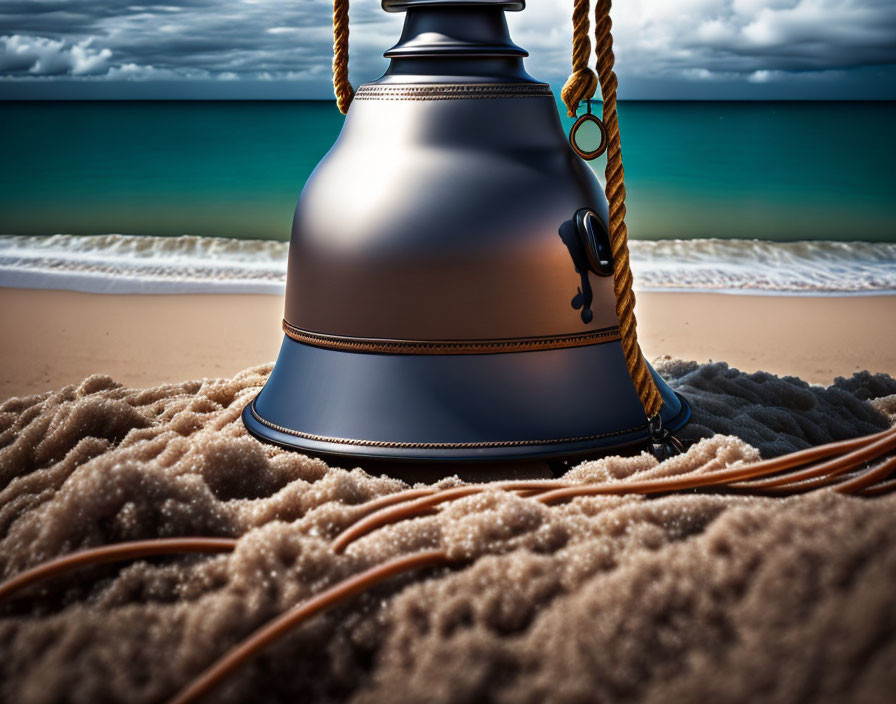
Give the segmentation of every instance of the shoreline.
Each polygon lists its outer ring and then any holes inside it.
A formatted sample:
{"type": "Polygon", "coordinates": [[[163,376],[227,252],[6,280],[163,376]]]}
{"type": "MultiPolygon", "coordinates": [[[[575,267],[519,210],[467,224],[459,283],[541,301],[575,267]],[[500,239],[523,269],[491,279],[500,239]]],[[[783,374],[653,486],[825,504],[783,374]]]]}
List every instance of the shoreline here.
{"type": "MultiPolygon", "coordinates": [[[[289,244],[285,241],[186,236],[169,237],[116,235],[59,235],[45,236],[0,235],[0,286],[30,289],[64,290],[108,294],[284,294],[289,244]]],[[[812,241],[777,242],[753,239],[711,239],[633,240],[629,241],[636,291],[647,293],[683,292],[812,297],[821,296],[896,295],[896,243],[812,241]]]]}
{"type": "MultiPolygon", "coordinates": [[[[0,340],[0,401],[77,383],[92,373],[106,374],[124,385],[138,388],[198,378],[228,377],[245,368],[275,360],[281,340],[282,296],[259,294],[92,294],[50,290],[0,288],[0,324],[6,333],[0,340]]],[[[714,293],[643,291],[637,294],[640,344],[648,361],[663,356],[698,361],[723,361],[745,372],[764,370],[777,375],[794,375],[814,384],[830,384],[834,378],[865,370],[896,376],[896,296],[763,296],[714,293]]]]}

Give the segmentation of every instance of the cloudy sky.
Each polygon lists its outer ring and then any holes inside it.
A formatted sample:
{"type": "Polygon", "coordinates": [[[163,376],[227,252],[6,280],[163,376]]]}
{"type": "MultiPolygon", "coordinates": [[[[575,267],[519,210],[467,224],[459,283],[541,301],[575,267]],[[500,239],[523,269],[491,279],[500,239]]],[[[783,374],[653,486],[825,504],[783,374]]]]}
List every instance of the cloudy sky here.
{"type": "MultiPolygon", "coordinates": [[[[330,98],[331,26],[331,0],[169,0],[164,4],[138,4],[129,0],[0,0],[0,98],[330,98]]],[[[621,97],[630,99],[745,98],[813,98],[896,99],[896,0],[616,0],[614,15],[621,97]]],[[[513,39],[531,52],[526,66],[533,76],[560,85],[569,71],[572,0],[530,0],[526,12],[508,14],[513,39]]],[[[354,0],[352,10],[351,76],[355,84],[379,77],[386,66],[381,54],[398,38],[401,17],[381,12],[378,0],[354,0]]]]}

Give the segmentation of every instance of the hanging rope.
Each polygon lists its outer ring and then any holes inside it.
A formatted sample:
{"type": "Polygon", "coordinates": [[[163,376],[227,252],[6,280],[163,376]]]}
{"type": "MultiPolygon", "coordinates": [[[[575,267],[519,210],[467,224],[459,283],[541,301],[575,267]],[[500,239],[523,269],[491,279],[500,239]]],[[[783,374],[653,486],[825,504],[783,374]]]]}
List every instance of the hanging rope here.
{"type": "MultiPolygon", "coordinates": [[[[606,194],[609,206],[609,235],[614,267],[614,289],[621,339],[626,365],[648,419],[655,418],[662,406],[662,398],[645,361],[638,342],[634,309],[635,305],[629,256],[627,228],[625,222],[625,192],[620,135],[617,114],[617,79],[613,69],[615,61],[613,50],[612,23],[610,16],[611,0],[597,0],[595,11],[595,52],[597,59],[597,71],[603,102],[603,118],[607,139],[606,194]]],[[[587,54],[590,50],[587,13],[590,0],[575,0],[573,15],[573,35],[572,73],[561,94],[570,116],[575,118],[579,102],[593,97],[594,88],[590,86],[589,76],[595,76],[587,66],[587,54]]]]}
{"type": "Polygon", "coordinates": [[[354,90],[349,80],[348,70],[349,52],[349,0],[334,0],[333,22],[334,38],[333,80],[338,109],[346,115],[354,96],[354,90]]]}
{"type": "Polygon", "coordinates": [[[582,101],[590,99],[594,96],[598,85],[597,77],[589,65],[591,53],[591,46],[589,34],[590,26],[590,0],[575,0],[573,12],[573,34],[572,73],[561,91],[561,96],[566,106],[569,117],[575,117],[579,105],[582,101]]]}
{"type": "Polygon", "coordinates": [[[606,195],[609,205],[609,236],[614,265],[614,289],[623,350],[627,367],[648,418],[653,418],[661,409],[663,401],[638,344],[635,313],[635,297],[632,286],[633,281],[630,265],[627,227],[625,223],[625,191],[620,134],[617,116],[617,78],[613,69],[615,61],[613,50],[612,23],[610,16],[611,0],[598,0],[595,15],[597,69],[603,100],[603,119],[607,133],[606,195]]]}

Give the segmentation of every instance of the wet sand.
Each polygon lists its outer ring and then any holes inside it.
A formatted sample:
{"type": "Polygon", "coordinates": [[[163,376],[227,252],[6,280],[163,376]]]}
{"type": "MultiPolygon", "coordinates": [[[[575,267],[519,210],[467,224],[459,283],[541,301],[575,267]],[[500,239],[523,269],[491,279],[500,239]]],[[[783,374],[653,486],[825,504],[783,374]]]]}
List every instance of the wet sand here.
{"type": "MultiPolygon", "coordinates": [[[[55,291],[0,288],[0,400],[75,383],[93,373],[105,373],[129,387],[147,387],[186,379],[228,377],[245,368],[275,359],[281,338],[282,297],[265,295],[105,295],[55,291]]],[[[860,369],[896,375],[896,297],[791,297],[685,293],[641,293],[638,298],[639,331],[644,353],[650,361],[662,355],[699,361],[722,360],[744,371],[766,370],[778,375],[793,374],[813,383],[827,384],[860,369]]]]}

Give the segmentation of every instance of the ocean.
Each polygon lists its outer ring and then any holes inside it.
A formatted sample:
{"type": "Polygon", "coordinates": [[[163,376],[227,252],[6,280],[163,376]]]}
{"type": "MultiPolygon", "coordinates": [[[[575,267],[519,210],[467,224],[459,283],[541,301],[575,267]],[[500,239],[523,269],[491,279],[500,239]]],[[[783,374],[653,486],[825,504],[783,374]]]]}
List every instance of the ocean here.
{"type": "MultiPolygon", "coordinates": [[[[0,104],[3,128],[0,132],[0,285],[27,285],[116,291],[280,290],[292,212],[305,180],[336,138],[343,119],[332,102],[251,102],[8,102],[0,104]]],[[[619,107],[635,273],[641,289],[812,293],[871,293],[896,291],[896,102],[622,102],[619,107]]],[[[603,159],[592,164],[602,172],[603,159]]]]}

